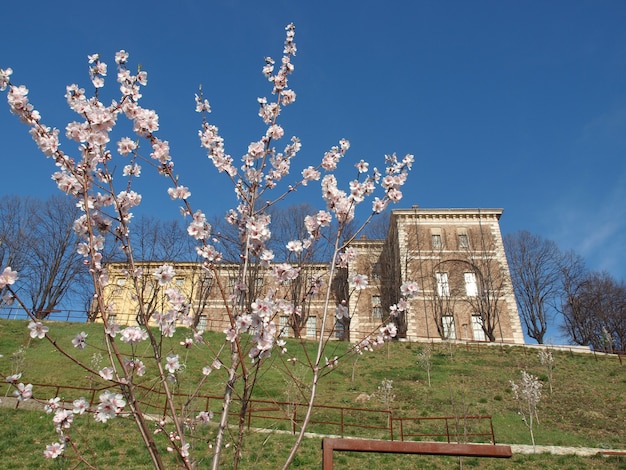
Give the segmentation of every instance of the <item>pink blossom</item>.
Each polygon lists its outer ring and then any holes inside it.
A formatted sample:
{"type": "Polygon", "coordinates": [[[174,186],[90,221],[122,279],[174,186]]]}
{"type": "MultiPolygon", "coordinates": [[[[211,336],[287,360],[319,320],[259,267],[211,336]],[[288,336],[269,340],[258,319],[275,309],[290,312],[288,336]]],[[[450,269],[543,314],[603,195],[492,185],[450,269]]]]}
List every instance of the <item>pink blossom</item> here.
{"type": "Polygon", "coordinates": [[[179,362],[179,356],[176,354],[169,354],[166,359],[165,369],[170,373],[172,374],[176,372],[181,368],[181,364],[179,362]]]}
{"type": "Polygon", "coordinates": [[[356,274],[352,274],[349,279],[349,283],[351,287],[357,290],[364,290],[368,285],[368,279],[366,275],[356,274]]]}
{"type": "Polygon", "coordinates": [[[142,198],[141,195],[132,190],[130,191],[123,191],[119,192],[116,199],[121,211],[122,210],[126,210],[132,207],[138,206],[140,203],[142,198]]]}
{"type": "Polygon", "coordinates": [[[380,334],[382,335],[383,339],[384,340],[388,340],[396,336],[397,332],[397,329],[394,323],[390,323],[380,328],[380,334]]]}
{"type": "Polygon", "coordinates": [[[138,376],[142,376],[146,373],[146,368],[144,364],[141,360],[125,360],[125,364],[126,368],[133,372],[138,376]]]}
{"type": "Polygon", "coordinates": [[[67,409],[60,408],[56,410],[56,411],[52,421],[56,425],[57,429],[65,428],[66,429],[70,428],[73,421],[74,415],[72,411],[67,409]]]}
{"type": "Polygon", "coordinates": [[[327,357],[325,358],[326,364],[327,367],[332,368],[336,367],[338,363],[338,356],[335,356],[335,357],[329,360],[327,357]]]}
{"type": "Polygon", "coordinates": [[[295,102],[296,98],[296,94],[293,90],[287,89],[282,91],[281,102],[284,106],[286,106],[295,102]]]}
{"type": "Polygon", "coordinates": [[[3,302],[5,306],[11,306],[13,303],[15,299],[15,297],[10,293],[6,293],[1,297],[1,301],[3,302]]]}
{"type": "Polygon", "coordinates": [[[121,341],[128,344],[137,344],[147,339],[148,335],[146,331],[142,328],[137,326],[130,326],[120,331],[121,341]]]}
{"type": "Polygon", "coordinates": [[[196,416],[196,420],[200,422],[202,424],[209,424],[210,421],[213,417],[213,412],[211,411],[202,411],[196,416]]]}
{"type": "Polygon", "coordinates": [[[78,399],[73,401],[73,413],[76,414],[82,414],[86,411],[88,407],[88,403],[85,399],[85,398],[82,397],[78,399]]]}
{"type": "Polygon", "coordinates": [[[115,338],[118,333],[120,333],[121,329],[120,325],[113,323],[109,321],[108,325],[105,329],[105,333],[110,336],[110,337],[115,338]]]}
{"type": "Polygon", "coordinates": [[[6,377],[5,380],[8,383],[12,384],[16,384],[19,379],[21,378],[22,374],[23,373],[16,373],[18,374],[11,375],[6,377]]]}
{"type": "Polygon", "coordinates": [[[141,166],[137,165],[138,164],[135,164],[131,165],[125,165],[123,169],[123,176],[132,176],[139,177],[141,173],[141,166]]]}
{"type": "Polygon", "coordinates": [[[175,275],[175,271],[171,265],[163,265],[154,270],[153,277],[158,280],[159,285],[163,286],[171,282],[175,275]]]}
{"type": "Polygon", "coordinates": [[[208,101],[209,100],[204,99],[200,96],[196,94],[195,96],[196,108],[195,107],[196,112],[205,112],[210,113],[211,111],[210,105],[208,101]]]}
{"type": "Polygon", "coordinates": [[[18,274],[16,271],[12,271],[11,268],[7,266],[0,275],[0,289],[4,288],[5,286],[14,284],[18,278],[18,274]]]}
{"type": "Polygon", "coordinates": [[[272,250],[266,250],[268,249],[264,250],[263,251],[260,256],[260,260],[263,267],[268,267],[275,256],[272,250]]]}
{"type": "Polygon", "coordinates": [[[184,459],[186,459],[189,457],[189,453],[190,443],[185,443],[185,444],[181,446],[179,452],[180,452],[180,456],[184,459]]]}
{"type": "Polygon", "coordinates": [[[37,321],[31,321],[28,325],[30,332],[30,338],[36,338],[40,339],[44,338],[49,329],[48,327],[44,326],[41,322],[37,321]]]}
{"type": "Polygon", "coordinates": [[[360,160],[355,166],[357,169],[359,173],[366,173],[368,169],[368,166],[369,164],[363,160],[360,160]]]}
{"type": "Polygon", "coordinates": [[[276,345],[281,349],[281,353],[284,354],[287,352],[286,343],[286,341],[282,339],[280,339],[276,341],[276,345]]]}
{"type": "Polygon", "coordinates": [[[284,131],[282,127],[276,124],[274,124],[269,127],[266,133],[266,136],[272,139],[276,140],[282,138],[284,134],[284,131]]]}
{"type": "Polygon", "coordinates": [[[109,381],[113,380],[113,377],[114,369],[110,367],[105,367],[99,371],[99,375],[105,380],[109,381]]]}
{"type": "Polygon", "coordinates": [[[136,77],[137,81],[137,82],[143,86],[146,86],[147,84],[147,72],[145,71],[139,71],[136,77]]]}
{"type": "Polygon", "coordinates": [[[289,241],[286,246],[286,247],[290,252],[299,253],[303,251],[303,246],[302,241],[296,240],[292,240],[294,241],[289,241]]]}
{"type": "Polygon", "coordinates": [[[349,318],[349,311],[347,305],[345,305],[345,301],[336,306],[336,318],[340,320],[340,319],[345,318],[349,318]]]}
{"type": "Polygon", "coordinates": [[[0,69],[0,91],[5,91],[7,86],[8,86],[10,79],[11,74],[12,75],[13,71],[10,67],[5,69],[0,69]]]}
{"type": "Polygon", "coordinates": [[[321,175],[320,172],[313,167],[309,166],[302,171],[303,180],[302,184],[306,186],[309,181],[315,180],[315,181],[319,180],[321,175]]]}
{"type": "Polygon", "coordinates": [[[167,192],[172,200],[179,199],[188,199],[191,195],[191,193],[187,187],[183,186],[177,186],[174,188],[169,188],[167,192]]]}
{"type": "Polygon", "coordinates": [[[380,198],[376,197],[372,203],[372,211],[376,213],[380,213],[384,211],[386,208],[388,204],[386,199],[381,200],[380,198]]]}
{"type": "Polygon", "coordinates": [[[18,389],[13,392],[13,394],[17,399],[19,401],[24,401],[30,399],[33,395],[32,391],[33,385],[31,384],[24,385],[23,383],[19,383],[16,387],[18,389]]]}
{"type": "MultiPolygon", "coordinates": [[[[216,250],[214,246],[210,245],[206,245],[201,247],[196,247],[197,254],[205,259],[209,262],[213,262],[220,261],[222,257],[221,253],[216,250]]],[[[189,227],[188,230],[189,232],[189,227]]]]}
{"type": "Polygon", "coordinates": [[[234,328],[227,328],[229,329],[225,329],[224,332],[226,336],[226,340],[232,343],[237,339],[237,330],[234,328]]]}
{"type": "Polygon", "coordinates": [[[95,421],[105,423],[110,419],[115,418],[122,410],[126,403],[122,394],[116,394],[105,390],[99,397],[100,402],[97,407],[94,417],[95,421]]]}
{"type": "Polygon", "coordinates": [[[127,155],[137,149],[137,143],[131,139],[127,137],[124,137],[118,141],[118,152],[122,155],[127,155]]]}
{"type": "Polygon", "coordinates": [[[59,130],[43,127],[33,128],[29,131],[32,137],[44,155],[49,156],[53,155],[57,151],[60,144],[58,138],[59,130]]]}
{"type": "MultiPolygon", "coordinates": [[[[135,111],[134,120],[134,125],[133,129],[139,136],[146,137],[159,129],[158,115],[154,111],[141,108],[137,108],[135,111]]],[[[158,140],[153,145],[153,154],[151,154],[152,158],[160,161],[165,154],[169,154],[169,147],[166,142],[163,142],[158,140]],[[167,147],[167,153],[165,150],[167,147]]],[[[163,158],[165,160],[169,160],[169,158],[163,158]]]]}
{"type": "Polygon", "coordinates": [[[12,86],[9,88],[9,92],[7,96],[7,100],[10,107],[10,111],[15,114],[22,118],[26,118],[25,114],[33,109],[32,105],[30,105],[27,97],[29,90],[23,85],[18,86],[12,86]]]}
{"type": "Polygon", "coordinates": [[[193,219],[187,229],[188,234],[197,240],[201,240],[206,239],[210,236],[211,231],[211,227],[206,220],[206,216],[200,211],[196,211],[193,216],[193,219]]]}
{"type": "Polygon", "coordinates": [[[330,213],[326,211],[321,210],[316,214],[316,219],[318,223],[321,227],[329,227],[332,220],[332,217],[330,213]]]}
{"type": "Polygon", "coordinates": [[[85,348],[87,344],[86,343],[86,337],[89,335],[85,332],[81,332],[74,337],[72,341],[73,346],[78,349],[81,350],[85,348]]]}
{"type": "Polygon", "coordinates": [[[403,158],[402,162],[405,166],[406,168],[411,169],[412,165],[414,161],[414,156],[410,154],[408,154],[403,158]]]}
{"type": "Polygon", "coordinates": [[[58,396],[53,398],[49,399],[45,406],[44,405],[44,410],[49,414],[58,409],[61,407],[61,400],[58,396]]]}
{"type": "Polygon", "coordinates": [[[419,289],[417,283],[413,281],[407,281],[401,285],[401,294],[406,297],[412,297],[418,294],[419,293],[419,289]]]}
{"type": "Polygon", "coordinates": [[[273,275],[275,279],[282,283],[288,282],[298,277],[301,268],[293,267],[287,263],[275,264],[273,270],[273,275]]]}
{"type": "Polygon", "coordinates": [[[115,60],[116,64],[120,65],[126,63],[129,57],[129,55],[126,51],[122,50],[119,50],[115,55],[115,60]]]}
{"type": "Polygon", "coordinates": [[[45,448],[44,453],[45,458],[50,459],[54,459],[60,456],[63,452],[65,448],[65,444],[58,442],[54,443],[46,446],[46,450],[45,448]]]}
{"type": "Polygon", "coordinates": [[[402,198],[402,193],[399,189],[395,188],[392,188],[387,191],[387,196],[389,199],[395,203],[399,202],[402,198]]]}

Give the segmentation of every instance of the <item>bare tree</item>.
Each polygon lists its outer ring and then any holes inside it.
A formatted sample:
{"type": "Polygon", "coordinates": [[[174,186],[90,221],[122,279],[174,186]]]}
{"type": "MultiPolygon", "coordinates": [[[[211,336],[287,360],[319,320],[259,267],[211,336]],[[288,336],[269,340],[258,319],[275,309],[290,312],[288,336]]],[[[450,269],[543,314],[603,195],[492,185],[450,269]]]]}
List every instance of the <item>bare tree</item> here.
{"type": "Polygon", "coordinates": [[[466,282],[466,294],[465,299],[470,306],[473,316],[478,317],[482,328],[488,340],[492,342],[496,340],[497,329],[500,328],[500,312],[505,294],[508,288],[507,281],[507,274],[504,267],[497,258],[495,254],[497,252],[494,238],[488,235],[488,230],[481,225],[478,232],[468,234],[468,243],[466,249],[466,260],[472,268],[468,273],[473,273],[476,280],[476,293],[468,292],[468,283],[466,282]]]}
{"type": "Polygon", "coordinates": [[[0,202],[0,263],[4,266],[11,266],[16,270],[25,264],[25,257],[28,250],[28,246],[33,242],[31,233],[28,226],[29,222],[29,215],[34,212],[33,206],[34,202],[32,199],[24,198],[17,196],[3,196],[0,202]]]}
{"type": "Polygon", "coordinates": [[[579,283],[570,285],[566,303],[563,309],[564,321],[563,330],[573,342],[583,345],[589,345],[598,350],[618,351],[626,352],[626,285],[623,281],[617,282],[608,272],[592,272],[585,275],[579,283]]]}
{"type": "Polygon", "coordinates": [[[11,197],[4,197],[2,203],[2,251],[3,263],[12,263],[14,268],[20,271],[20,276],[28,282],[22,283],[22,296],[30,299],[32,310],[40,320],[45,318],[56,309],[70,296],[90,295],[91,290],[88,286],[88,271],[82,262],[83,258],[77,251],[79,241],[73,230],[73,225],[80,211],[69,197],[55,196],[46,200],[11,197]]]}
{"type": "Polygon", "coordinates": [[[567,259],[563,256],[555,243],[540,236],[532,234],[527,231],[521,231],[505,236],[504,242],[520,316],[529,337],[533,338],[540,344],[544,344],[544,337],[549,324],[554,320],[555,308],[561,295],[563,273],[567,268],[567,259]]]}
{"type": "Polygon", "coordinates": [[[363,231],[363,235],[370,239],[378,239],[382,240],[386,239],[389,230],[390,224],[390,211],[385,211],[372,220],[366,227],[363,231]]]}

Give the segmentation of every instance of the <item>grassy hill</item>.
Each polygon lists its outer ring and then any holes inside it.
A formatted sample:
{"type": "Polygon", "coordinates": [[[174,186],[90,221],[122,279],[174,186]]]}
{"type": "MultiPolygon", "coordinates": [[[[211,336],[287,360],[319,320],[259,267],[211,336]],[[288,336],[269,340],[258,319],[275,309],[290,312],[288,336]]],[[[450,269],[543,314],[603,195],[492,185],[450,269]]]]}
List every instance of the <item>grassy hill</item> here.
{"type": "MultiPolygon", "coordinates": [[[[317,404],[374,409],[384,409],[383,403],[375,397],[356,403],[356,397],[374,394],[383,379],[392,380],[395,397],[391,405],[394,417],[425,417],[479,415],[491,415],[497,443],[530,444],[530,433],[518,414],[518,407],[512,395],[509,380],[520,380],[520,371],[525,370],[539,377],[544,384],[535,433],[536,445],[571,446],[626,449],[626,361],[623,365],[616,357],[553,351],[554,367],[551,383],[554,392],[549,392],[548,373],[540,363],[536,349],[519,347],[454,344],[432,344],[430,386],[425,368],[418,364],[418,354],[427,346],[423,344],[394,342],[374,352],[340,362],[338,367],[322,381],[317,404]]],[[[26,322],[0,320],[0,372],[5,376],[20,370],[23,382],[102,387],[104,381],[86,377],[84,372],[70,363],[46,341],[29,339],[26,322]]],[[[0,440],[0,453],[23,456],[3,464],[2,468],[52,468],[58,464],[44,461],[41,450],[56,437],[50,417],[39,411],[0,409],[5,439],[0,440]]],[[[112,468],[132,461],[132,468],[148,468],[149,462],[142,451],[140,443],[132,438],[132,422],[115,419],[104,426],[85,419],[74,431],[84,435],[90,443],[90,452],[100,460],[99,468],[112,468]],[[118,445],[120,434],[126,436],[123,445],[118,445]]],[[[626,468],[626,458],[550,456],[542,455],[517,456],[510,461],[491,461],[465,458],[462,465],[480,468],[563,468],[626,468]]],[[[367,465],[371,468],[448,468],[459,465],[458,459],[435,457],[379,455],[339,453],[336,468],[357,468],[367,465]]],[[[263,370],[254,398],[281,401],[296,401],[291,379],[271,362],[284,359],[275,353],[263,370]]],[[[249,443],[256,468],[275,468],[290,445],[291,435],[274,434],[252,435],[249,443]]],[[[87,331],[90,347],[77,353],[86,364],[98,362],[100,334],[98,325],[49,323],[50,333],[59,343],[71,348],[71,340],[78,331],[87,331]]],[[[201,377],[200,370],[205,361],[199,350],[183,348],[180,344],[185,332],[180,329],[166,346],[186,357],[187,369],[180,383],[181,392],[201,377]]],[[[319,440],[313,439],[306,442],[296,463],[302,468],[320,468],[321,456],[319,440]]],[[[223,381],[216,374],[207,384],[205,393],[215,395],[223,394],[223,381]]],[[[333,342],[327,356],[341,355],[347,345],[333,342]]],[[[296,361],[292,374],[306,379],[306,369],[296,361]]],[[[39,396],[35,388],[35,397],[46,399],[56,394],[50,389],[39,396]]],[[[208,335],[208,341],[221,341],[221,335],[208,335]]],[[[11,393],[6,386],[2,396],[11,393]]]]}

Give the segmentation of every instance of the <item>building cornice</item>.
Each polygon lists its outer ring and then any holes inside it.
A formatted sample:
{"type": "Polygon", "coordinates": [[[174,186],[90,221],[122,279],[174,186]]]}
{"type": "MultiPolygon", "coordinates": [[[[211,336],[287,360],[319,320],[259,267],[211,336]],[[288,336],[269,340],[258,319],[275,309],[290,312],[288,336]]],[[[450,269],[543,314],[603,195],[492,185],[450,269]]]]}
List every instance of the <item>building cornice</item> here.
{"type": "Polygon", "coordinates": [[[392,218],[414,218],[426,220],[444,220],[448,219],[457,220],[467,220],[494,219],[499,220],[503,212],[502,208],[453,208],[431,209],[416,207],[409,209],[394,209],[391,214],[392,218]]]}

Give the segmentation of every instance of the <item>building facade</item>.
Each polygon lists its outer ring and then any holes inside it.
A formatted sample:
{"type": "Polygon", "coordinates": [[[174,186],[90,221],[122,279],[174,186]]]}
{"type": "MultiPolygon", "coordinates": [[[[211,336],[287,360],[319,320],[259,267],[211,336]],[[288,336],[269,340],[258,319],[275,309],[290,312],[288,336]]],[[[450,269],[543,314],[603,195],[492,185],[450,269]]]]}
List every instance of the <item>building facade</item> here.
{"type": "Polygon", "coordinates": [[[499,225],[502,209],[423,209],[416,206],[410,209],[393,210],[391,214],[387,240],[359,240],[352,244],[358,254],[354,269],[369,271],[371,281],[368,293],[351,300],[351,310],[357,312],[351,324],[352,331],[369,331],[400,297],[400,285],[407,281],[417,281],[420,293],[410,300],[408,310],[398,316],[397,323],[399,336],[412,340],[448,339],[476,341],[493,341],[523,344],[524,339],[499,225]]]}
{"type": "MultiPolygon", "coordinates": [[[[330,266],[323,263],[301,265],[298,278],[277,284],[269,269],[258,266],[248,272],[248,278],[242,282],[237,264],[219,263],[210,271],[195,263],[172,263],[176,273],[171,283],[189,300],[189,321],[201,329],[223,331],[231,326],[226,306],[244,292],[247,299],[266,298],[270,292],[272,302],[281,302],[273,321],[284,336],[297,336],[315,339],[321,334],[325,303],[324,286],[331,284],[331,301],[323,333],[334,338],[355,341],[378,330],[382,322],[389,320],[390,307],[401,299],[400,285],[408,280],[418,282],[419,294],[410,300],[406,311],[392,318],[397,327],[399,337],[409,340],[452,340],[520,343],[524,341],[499,225],[502,209],[424,209],[416,207],[391,211],[388,237],[383,240],[357,239],[350,244],[356,255],[346,269],[340,269],[329,279],[330,266]],[[356,273],[367,275],[367,287],[360,290],[350,289],[348,279],[356,273]],[[349,315],[338,320],[335,316],[336,305],[346,306],[349,315]]],[[[164,289],[159,289],[151,273],[164,262],[142,264],[144,275],[134,281],[125,274],[125,265],[112,263],[108,266],[110,282],[104,294],[116,324],[136,324],[139,300],[154,312],[165,312],[169,307],[164,289]]]]}

